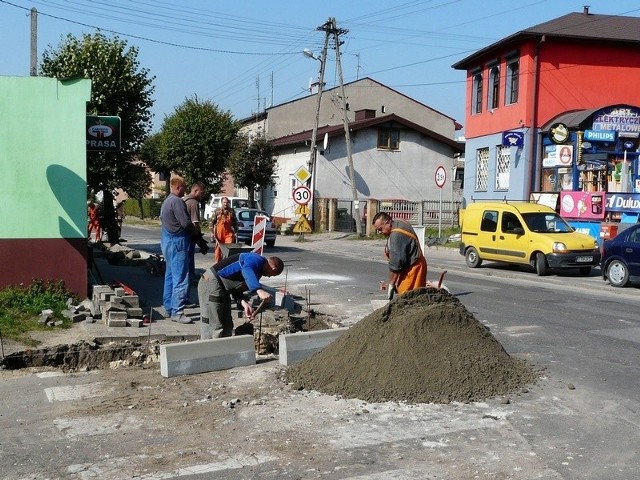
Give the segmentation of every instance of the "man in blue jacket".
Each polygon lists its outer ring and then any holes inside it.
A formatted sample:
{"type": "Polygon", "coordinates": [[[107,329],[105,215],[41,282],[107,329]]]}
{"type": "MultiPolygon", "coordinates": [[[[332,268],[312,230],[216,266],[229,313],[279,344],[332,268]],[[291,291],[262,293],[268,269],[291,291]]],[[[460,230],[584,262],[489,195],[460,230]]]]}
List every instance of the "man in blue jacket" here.
{"type": "Polygon", "coordinates": [[[201,316],[201,339],[210,339],[231,336],[233,331],[233,323],[231,311],[231,297],[241,303],[246,317],[251,321],[253,316],[253,309],[244,294],[257,294],[261,300],[271,301],[272,297],[263,287],[260,282],[262,276],[270,277],[279,275],[284,270],[284,265],[281,259],[274,256],[266,258],[256,253],[251,252],[232,255],[222,260],[205,271],[198,284],[198,294],[201,316]]]}

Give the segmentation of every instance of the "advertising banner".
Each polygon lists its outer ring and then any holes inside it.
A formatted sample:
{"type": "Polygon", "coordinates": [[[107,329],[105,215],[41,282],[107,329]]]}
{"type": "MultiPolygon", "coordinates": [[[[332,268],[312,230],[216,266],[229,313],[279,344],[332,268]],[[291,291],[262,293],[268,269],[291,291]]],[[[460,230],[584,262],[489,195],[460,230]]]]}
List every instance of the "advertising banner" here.
{"type": "Polygon", "coordinates": [[[560,202],[560,215],[567,218],[592,219],[603,219],[605,215],[605,192],[584,192],[564,191],[560,193],[561,197],[560,202]]]}
{"type": "Polygon", "coordinates": [[[606,195],[606,210],[610,212],[633,212],[640,213],[640,194],[628,193],[610,193],[606,195]]]}

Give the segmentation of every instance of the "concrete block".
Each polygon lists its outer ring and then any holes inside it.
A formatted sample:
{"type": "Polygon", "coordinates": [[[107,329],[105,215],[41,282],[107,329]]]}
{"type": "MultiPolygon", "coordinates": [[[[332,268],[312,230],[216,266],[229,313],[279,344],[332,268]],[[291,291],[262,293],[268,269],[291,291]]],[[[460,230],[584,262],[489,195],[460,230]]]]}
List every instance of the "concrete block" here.
{"type": "Polygon", "coordinates": [[[136,308],[140,307],[139,295],[125,295],[127,296],[123,297],[123,301],[126,306],[130,308],[136,308]]]}
{"type": "Polygon", "coordinates": [[[108,285],[94,285],[92,291],[92,298],[94,302],[95,302],[99,301],[101,297],[99,296],[103,293],[112,293],[113,289],[108,285]]]}
{"type": "Polygon", "coordinates": [[[294,300],[291,295],[280,292],[276,292],[275,297],[275,305],[285,309],[289,312],[293,314],[296,310],[296,305],[294,300]]]}
{"type": "Polygon", "coordinates": [[[77,314],[73,314],[70,318],[73,323],[77,323],[85,320],[86,316],[87,316],[86,313],[75,313],[77,314]]]}
{"type": "Polygon", "coordinates": [[[100,295],[100,301],[103,301],[108,302],[114,295],[114,293],[112,292],[101,292],[100,295]]]}
{"type": "Polygon", "coordinates": [[[127,327],[127,319],[122,319],[116,318],[112,319],[110,318],[107,323],[108,328],[109,327],[127,327]]]}
{"type": "Polygon", "coordinates": [[[141,319],[131,318],[127,318],[127,320],[126,321],[129,326],[138,328],[143,326],[143,320],[141,319]]]}
{"type": "Polygon", "coordinates": [[[174,376],[187,375],[227,369],[242,366],[254,365],[256,361],[255,349],[253,336],[242,335],[223,338],[160,345],[160,353],[161,375],[168,378],[174,376]]]}
{"type": "Polygon", "coordinates": [[[127,308],[126,311],[129,317],[137,317],[142,318],[143,316],[143,312],[142,308],[137,307],[135,308],[127,308]]]}
{"type": "Polygon", "coordinates": [[[110,327],[127,327],[127,314],[125,310],[125,312],[115,311],[103,312],[103,319],[106,314],[106,324],[110,327]]]}
{"type": "Polygon", "coordinates": [[[117,297],[121,297],[125,296],[125,292],[124,288],[120,287],[116,287],[115,289],[114,287],[114,295],[117,297]]]}
{"type": "Polygon", "coordinates": [[[279,362],[283,365],[291,365],[301,361],[327,346],[346,331],[348,327],[331,329],[308,332],[301,332],[290,334],[279,334],[279,362]]]}
{"type": "Polygon", "coordinates": [[[124,297],[115,295],[117,296],[113,296],[109,299],[109,303],[112,305],[123,306],[124,304],[124,297]]]}

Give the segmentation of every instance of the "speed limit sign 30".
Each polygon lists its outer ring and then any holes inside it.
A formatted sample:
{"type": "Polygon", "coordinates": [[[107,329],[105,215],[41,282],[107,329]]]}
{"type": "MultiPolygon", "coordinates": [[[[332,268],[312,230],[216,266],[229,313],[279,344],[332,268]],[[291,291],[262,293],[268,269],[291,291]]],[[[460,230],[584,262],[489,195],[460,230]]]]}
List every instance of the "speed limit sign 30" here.
{"type": "Polygon", "coordinates": [[[296,204],[301,205],[307,205],[311,201],[312,197],[312,191],[307,187],[302,185],[295,188],[292,193],[293,199],[296,204]]]}

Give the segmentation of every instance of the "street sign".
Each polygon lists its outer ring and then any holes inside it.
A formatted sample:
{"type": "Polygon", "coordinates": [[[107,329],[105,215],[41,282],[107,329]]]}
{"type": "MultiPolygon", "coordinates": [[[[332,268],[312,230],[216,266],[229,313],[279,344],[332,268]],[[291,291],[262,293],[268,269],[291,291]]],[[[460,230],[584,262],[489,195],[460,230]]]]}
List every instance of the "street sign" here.
{"type": "Polygon", "coordinates": [[[444,166],[440,165],[441,166],[438,166],[435,172],[435,182],[437,187],[439,188],[443,188],[446,182],[446,170],[444,166]]]}
{"type": "Polygon", "coordinates": [[[308,187],[304,186],[298,186],[293,190],[292,195],[294,202],[299,205],[307,205],[311,200],[312,196],[312,192],[308,187]]]}
{"type": "Polygon", "coordinates": [[[121,148],[121,119],[117,116],[86,116],[86,145],[87,151],[105,151],[118,152],[121,148]]]}
{"type": "Polygon", "coordinates": [[[298,205],[295,209],[295,214],[298,215],[304,215],[306,216],[310,214],[311,210],[309,206],[307,205],[298,205]]]}
{"type": "Polygon", "coordinates": [[[300,217],[296,223],[293,228],[293,232],[296,233],[311,233],[312,229],[310,224],[306,217],[304,215],[300,217]]]}
{"type": "Polygon", "coordinates": [[[311,177],[311,173],[309,171],[305,166],[302,166],[298,168],[294,174],[294,177],[301,183],[305,184],[310,177],[311,177]]]}

